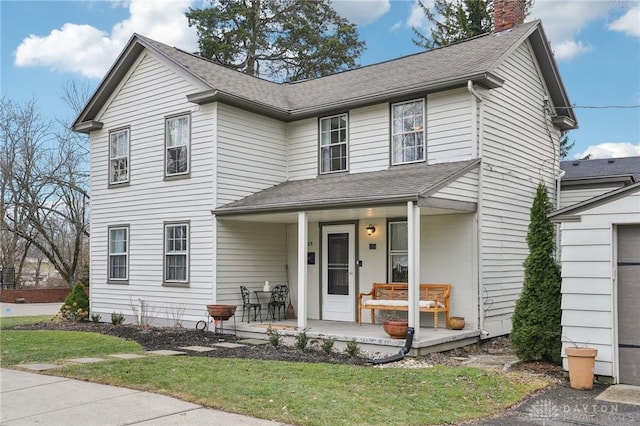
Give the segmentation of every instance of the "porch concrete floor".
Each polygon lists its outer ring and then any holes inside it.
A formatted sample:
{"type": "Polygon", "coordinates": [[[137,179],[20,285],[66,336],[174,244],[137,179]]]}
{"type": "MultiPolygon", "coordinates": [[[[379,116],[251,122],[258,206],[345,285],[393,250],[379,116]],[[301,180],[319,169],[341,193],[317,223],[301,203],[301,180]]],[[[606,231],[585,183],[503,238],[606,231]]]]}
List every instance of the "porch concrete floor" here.
{"type": "MultiPolygon", "coordinates": [[[[396,354],[404,345],[405,339],[391,339],[384,331],[381,324],[364,323],[360,326],[356,323],[336,321],[308,320],[306,331],[313,344],[313,339],[331,338],[335,340],[334,348],[343,349],[347,342],[354,338],[362,350],[369,352],[376,352],[388,354],[396,354]]],[[[421,327],[419,331],[414,338],[412,348],[407,356],[416,356],[434,352],[439,352],[469,345],[478,342],[480,338],[480,330],[453,330],[442,328],[421,327]]],[[[286,343],[292,345],[296,336],[300,331],[297,327],[297,320],[292,319],[272,322],[237,322],[236,327],[236,332],[239,337],[268,339],[267,330],[270,325],[282,335],[286,343]]]]}

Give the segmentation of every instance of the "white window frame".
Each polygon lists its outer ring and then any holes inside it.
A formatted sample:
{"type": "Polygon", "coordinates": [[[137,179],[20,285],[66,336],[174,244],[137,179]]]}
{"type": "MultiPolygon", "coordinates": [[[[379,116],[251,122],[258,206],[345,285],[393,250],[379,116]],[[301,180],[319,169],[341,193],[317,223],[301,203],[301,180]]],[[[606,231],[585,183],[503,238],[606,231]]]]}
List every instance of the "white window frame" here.
{"type": "MultiPolygon", "coordinates": [[[[389,265],[388,272],[388,282],[407,282],[407,280],[398,281],[394,281],[393,277],[394,263],[393,258],[399,256],[405,256],[408,262],[408,246],[404,249],[398,249],[393,247],[393,237],[392,226],[397,225],[404,224],[406,228],[408,222],[405,220],[397,220],[388,222],[387,226],[388,232],[388,261],[389,265]]],[[[407,236],[407,244],[408,242],[408,234],[407,236]]],[[[408,263],[407,265],[408,270],[408,263]]]]}
{"type": "Polygon", "coordinates": [[[107,273],[109,282],[113,282],[124,283],[128,282],[129,276],[129,257],[130,237],[129,226],[123,225],[115,226],[108,227],[108,269],[107,273]],[[117,231],[124,231],[124,251],[112,251],[112,245],[114,237],[113,233],[117,231]],[[119,276],[117,277],[113,276],[113,261],[117,258],[124,258],[124,264],[125,272],[124,277],[119,276]]]}
{"type": "Polygon", "coordinates": [[[426,134],[425,130],[426,110],[426,104],[425,99],[422,98],[391,104],[391,151],[392,165],[406,164],[424,161],[426,157],[426,134]],[[402,107],[410,104],[417,104],[421,105],[421,114],[416,114],[403,109],[403,113],[402,117],[395,117],[402,107]],[[416,151],[421,149],[421,155],[411,158],[408,154],[412,151],[416,151]],[[410,143],[416,139],[420,139],[420,143],[410,143]]]}
{"type": "Polygon", "coordinates": [[[109,185],[116,185],[130,182],[129,181],[130,175],[130,160],[129,156],[130,146],[130,131],[128,127],[124,129],[114,130],[109,133],[109,185]],[[122,151],[119,138],[121,135],[126,136],[123,150],[122,151]]]}
{"type": "Polygon", "coordinates": [[[191,118],[190,114],[181,114],[165,118],[165,176],[167,177],[188,175],[190,172],[190,154],[191,132],[191,118]],[[174,140],[170,128],[171,123],[178,123],[186,119],[186,128],[176,134],[180,140],[174,140]],[[173,166],[180,161],[185,161],[185,170],[174,171],[173,166]],[[185,157],[178,160],[172,159],[171,152],[180,152],[178,155],[185,157]]]}
{"type": "Polygon", "coordinates": [[[164,228],[164,282],[168,284],[187,284],[189,281],[189,261],[190,255],[189,251],[190,239],[190,224],[187,222],[172,222],[170,223],[165,223],[164,228]],[[177,251],[174,246],[172,249],[170,242],[176,239],[174,234],[172,239],[170,239],[170,230],[177,228],[184,228],[184,231],[181,246],[177,251]],[[175,278],[175,275],[170,273],[169,268],[178,268],[172,260],[180,257],[184,257],[184,277],[175,278]]]}
{"type": "Polygon", "coordinates": [[[344,113],[321,118],[319,123],[320,131],[319,142],[320,174],[334,173],[347,171],[349,167],[349,115],[344,113]],[[333,160],[340,160],[344,159],[344,167],[333,169],[333,160]],[[339,148],[340,150],[344,150],[344,156],[341,155],[335,158],[331,157],[332,153],[335,148],[339,148]],[[325,152],[328,153],[327,168],[325,170],[325,160],[324,158],[325,152]],[[325,130],[325,123],[328,123],[328,128],[325,130]],[[333,141],[333,135],[336,135],[336,141],[333,141]],[[344,119],[344,126],[340,125],[344,119]],[[332,126],[337,123],[337,128],[332,126]]]}

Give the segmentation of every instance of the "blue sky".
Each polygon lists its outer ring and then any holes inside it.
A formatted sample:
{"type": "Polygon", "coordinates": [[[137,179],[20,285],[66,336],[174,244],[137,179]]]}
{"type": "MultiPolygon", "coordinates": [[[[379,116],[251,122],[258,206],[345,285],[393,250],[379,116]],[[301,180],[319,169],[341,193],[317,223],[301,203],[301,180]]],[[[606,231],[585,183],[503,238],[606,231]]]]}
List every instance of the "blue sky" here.
{"type": "MultiPolygon", "coordinates": [[[[60,98],[65,82],[75,81],[95,88],[134,31],[168,44],[190,51],[197,51],[197,38],[194,30],[188,27],[184,12],[189,6],[202,7],[202,0],[61,1],[14,1],[0,0],[1,77],[0,88],[3,97],[23,103],[35,97],[44,115],[53,118],[69,117],[73,114],[60,98]]],[[[569,133],[569,138],[576,143],[568,158],[579,157],[590,151],[595,158],[640,155],[640,1],[538,0],[527,20],[541,19],[571,101],[575,106],[580,128],[569,133]]],[[[361,58],[362,66],[421,51],[412,42],[412,25],[427,31],[427,24],[422,13],[417,9],[415,0],[334,0],[334,6],[341,14],[357,24],[361,37],[367,42],[367,48],[361,58]]]]}

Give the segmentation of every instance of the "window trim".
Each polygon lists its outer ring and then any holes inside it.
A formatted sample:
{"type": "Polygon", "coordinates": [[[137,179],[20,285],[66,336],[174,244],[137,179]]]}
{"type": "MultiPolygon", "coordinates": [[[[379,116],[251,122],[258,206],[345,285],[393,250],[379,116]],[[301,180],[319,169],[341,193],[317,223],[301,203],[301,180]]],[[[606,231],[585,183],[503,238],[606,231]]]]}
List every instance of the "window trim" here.
{"type": "Polygon", "coordinates": [[[108,187],[118,187],[123,186],[129,184],[131,177],[131,130],[129,126],[110,130],[109,132],[108,139],[108,168],[107,166],[108,174],[108,187]],[[124,158],[124,157],[111,158],[111,151],[112,135],[122,132],[127,132],[127,151],[126,155],[127,163],[127,179],[125,180],[115,182],[111,180],[113,179],[112,161],[115,159],[124,158]]]}
{"type": "Polygon", "coordinates": [[[388,263],[387,272],[387,279],[389,283],[393,282],[393,265],[391,259],[392,255],[401,255],[405,254],[408,258],[408,246],[406,250],[392,250],[392,237],[391,228],[393,224],[403,223],[408,224],[408,220],[405,218],[399,218],[397,219],[389,219],[387,222],[387,265],[388,263]]]}
{"type": "Polygon", "coordinates": [[[185,113],[181,113],[165,116],[164,121],[164,161],[163,165],[164,171],[163,173],[166,180],[185,178],[190,176],[191,170],[191,162],[192,122],[191,112],[187,112],[185,113]],[[186,146],[187,152],[187,170],[184,172],[169,174],[167,170],[168,160],[168,124],[170,120],[182,118],[183,117],[187,117],[188,121],[188,140],[186,145],[178,145],[181,146],[186,146]]]}
{"type": "Polygon", "coordinates": [[[350,127],[349,112],[343,112],[328,116],[320,117],[318,119],[318,174],[323,175],[336,173],[349,172],[349,156],[350,134],[350,127]],[[322,145],[322,122],[325,120],[329,120],[336,117],[340,117],[345,116],[346,126],[346,140],[337,144],[322,145]],[[322,166],[322,151],[323,147],[330,147],[344,143],[345,147],[345,169],[323,171],[322,166]]]}
{"type": "Polygon", "coordinates": [[[190,280],[190,246],[191,242],[190,229],[190,221],[170,221],[163,223],[163,286],[172,287],[188,287],[190,280]],[[170,227],[176,227],[179,226],[186,226],[186,254],[186,261],[185,265],[186,269],[185,274],[187,279],[183,280],[169,280],[167,277],[167,269],[168,265],[167,260],[169,254],[167,250],[167,229],[170,227]]]}
{"type": "Polygon", "coordinates": [[[129,224],[122,224],[118,225],[114,225],[108,226],[107,251],[107,284],[129,284],[130,270],[130,243],[131,239],[130,228],[129,224]],[[126,251],[123,253],[112,254],[111,249],[112,236],[111,232],[115,230],[121,230],[124,229],[126,233],[126,251]],[[113,278],[111,275],[111,258],[116,255],[120,256],[124,255],[126,259],[126,278],[113,278]]]}
{"type": "MultiPolygon", "coordinates": [[[[390,164],[393,166],[422,162],[426,161],[427,155],[427,151],[426,147],[427,143],[426,124],[426,117],[427,113],[426,109],[427,105],[427,101],[425,97],[412,99],[398,102],[390,103],[390,164]],[[422,137],[423,158],[418,160],[398,162],[394,162],[394,128],[393,124],[394,120],[394,106],[403,104],[414,103],[417,102],[421,102],[423,106],[422,123],[422,131],[423,139],[422,137]]],[[[415,131],[414,133],[418,133],[420,131],[415,131]]]]}

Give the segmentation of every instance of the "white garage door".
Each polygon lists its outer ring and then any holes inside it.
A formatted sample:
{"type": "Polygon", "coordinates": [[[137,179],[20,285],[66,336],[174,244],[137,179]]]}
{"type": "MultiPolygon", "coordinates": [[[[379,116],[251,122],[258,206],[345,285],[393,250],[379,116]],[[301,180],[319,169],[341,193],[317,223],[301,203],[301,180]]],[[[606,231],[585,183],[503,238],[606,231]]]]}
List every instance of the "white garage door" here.
{"type": "Polygon", "coordinates": [[[640,225],[618,226],[617,241],[618,259],[617,263],[618,273],[618,332],[619,354],[619,377],[620,383],[635,385],[640,385],[640,225]]]}

